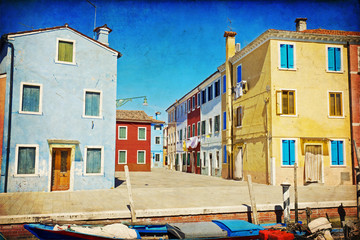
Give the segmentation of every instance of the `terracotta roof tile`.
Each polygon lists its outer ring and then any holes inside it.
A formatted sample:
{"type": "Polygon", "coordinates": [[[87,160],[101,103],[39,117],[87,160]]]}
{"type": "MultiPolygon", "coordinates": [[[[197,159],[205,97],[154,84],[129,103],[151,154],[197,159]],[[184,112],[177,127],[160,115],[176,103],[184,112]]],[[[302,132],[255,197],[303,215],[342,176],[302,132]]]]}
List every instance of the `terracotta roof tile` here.
{"type": "Polygon", "coordinates": [[[360,36],[360,32],[350,31],[335,30],[317,29],[307,29],[300,32],[309,33],[321,34],[332,35],[336,35],[353,36],[360,36]]]}
{"type": "Polygon", "coordinates": [[[165,123],[165,122],[158,120],[154,119],[147,115],[144,111],[136,110],[117,110],[116,113],[116,120],[119,121],[127,121],[152,123],[165,123]]]}

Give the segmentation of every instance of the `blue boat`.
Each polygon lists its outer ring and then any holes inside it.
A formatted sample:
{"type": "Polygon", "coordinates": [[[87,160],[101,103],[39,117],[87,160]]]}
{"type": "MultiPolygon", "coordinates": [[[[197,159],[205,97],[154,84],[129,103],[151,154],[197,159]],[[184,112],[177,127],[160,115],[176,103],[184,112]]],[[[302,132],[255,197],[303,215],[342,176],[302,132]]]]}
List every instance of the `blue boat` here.
{"type": "MultiPolygon", "coordinates": [[[[127,226],[128,229],[136,233],[136,237],[130,238],[120,236],[112,237],[99,234],[92,234],[88,232],[87,233],[79,230],[79,226],[73,225],[69,225],[68,227],[57,227],[41,224],[27,224],[23,226],[35,236],[41,240],[55,239],[59,240],[66,239],[89,239],[93,240],[116,239],[200,239],[215,239],[238,240],[257,240],[259,237],[259,231],[263,229],[262,227],[247,222],[242,220],[214,220],[211,222],[199,222],[179,223],[140,225],[133,225],[127,226]]],[[[86,225],[80,227],[86,229],[97,228],[86,225]]]]}

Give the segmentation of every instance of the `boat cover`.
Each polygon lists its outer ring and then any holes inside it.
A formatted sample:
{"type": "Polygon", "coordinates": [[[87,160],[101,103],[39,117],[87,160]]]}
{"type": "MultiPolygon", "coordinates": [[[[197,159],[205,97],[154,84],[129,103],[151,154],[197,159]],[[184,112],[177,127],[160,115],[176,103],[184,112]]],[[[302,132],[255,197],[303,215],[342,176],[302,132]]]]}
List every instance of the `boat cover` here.
{"type": "Polygon", "coordinates": [[[167,224],[167,228],[169,233],[178,239],[192,238],[209,237],[227,237],[227,232],[221,229],[219,226],[212,222],[195,222],[193,223],[175,223],[167,224]]]}
{"type": "Polygon", "coordinates": [[[253,224],[243,220],[213,220],[212,222],[216,224],[222,229],[228,232],[228,236],[254,236],[259,235],[259,231],[264,229],[263,227],[253,224]]]}

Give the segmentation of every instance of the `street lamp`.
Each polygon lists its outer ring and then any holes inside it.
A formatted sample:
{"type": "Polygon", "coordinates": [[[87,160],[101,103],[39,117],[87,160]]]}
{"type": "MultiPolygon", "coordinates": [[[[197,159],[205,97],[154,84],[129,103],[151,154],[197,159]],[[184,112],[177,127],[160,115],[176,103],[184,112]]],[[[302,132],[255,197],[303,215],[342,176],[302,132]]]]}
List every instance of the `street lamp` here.
{"type": "Polygon", "coordinates": [[[140,96],[138,97],[134,97],[121,99],[117,99],[116,101],[116,105],[117,107],[121,107],[122,106],[128,102],[133,100],[134,99],[143,98],[144,100],[143,104],[144,106],[148,106],[147,100],[146,96],[140,96]]]}

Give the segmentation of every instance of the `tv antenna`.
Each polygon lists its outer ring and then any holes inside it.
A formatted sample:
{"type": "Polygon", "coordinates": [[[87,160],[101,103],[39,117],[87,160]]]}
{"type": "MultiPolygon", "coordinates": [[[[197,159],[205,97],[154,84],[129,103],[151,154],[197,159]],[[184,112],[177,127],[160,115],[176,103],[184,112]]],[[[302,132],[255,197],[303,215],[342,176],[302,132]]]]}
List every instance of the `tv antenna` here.
{"type": "MultiPolygon", "coordinates": [[[[94,7],[95,11],[94,24],[94,28],[93,29],[97,28],[96,27],[96,6],[88,0],[85,0],[94,7]]],[[[95,39],[95,31],[94,34],[93,38],[95,39]]]]}
{"type": "Polygon", "coordinates": [[[227,19],[229,23],[228,27],[231,32],[232,30],[232,25],[231,27],[232,23],[232,22],[228,17],[227,19]]]}
{"type": "Polygon", "coordinates": [[[24,24],[20,22],[19,23],[19,24],[24,26],[28,28],[31,28],[33,31],[34,27],[24,24]]]}

